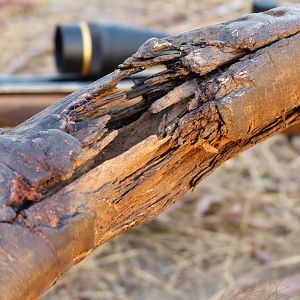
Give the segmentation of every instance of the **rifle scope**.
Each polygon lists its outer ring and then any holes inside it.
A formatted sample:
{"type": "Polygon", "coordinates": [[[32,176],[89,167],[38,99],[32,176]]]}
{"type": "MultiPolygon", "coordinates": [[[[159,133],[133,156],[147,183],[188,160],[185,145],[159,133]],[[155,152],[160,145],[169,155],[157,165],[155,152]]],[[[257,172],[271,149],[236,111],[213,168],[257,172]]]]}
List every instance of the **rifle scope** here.
{"type": "Polygon", "coordinates": [[[61,24],[56,27],[55,36],[55,57],[57,69],[61,73],[77,74],[81,76],[87,78],[99,77],[112,71],[129,56],[136,52],[140,45],[150,38],[155,37],[160,38],[167,37],[166,33],[157,32],[139,28],[129,27],[113,24],[108,24],[88,23],[82,22],[78,24],[61,24]]]}
{"type": "Polygon", "coordinates": [[[263,12],[277,7],[278,5],[278,1],[276,0],[253,0],[252,7],[252,12],[255,13],[263,12]]]}

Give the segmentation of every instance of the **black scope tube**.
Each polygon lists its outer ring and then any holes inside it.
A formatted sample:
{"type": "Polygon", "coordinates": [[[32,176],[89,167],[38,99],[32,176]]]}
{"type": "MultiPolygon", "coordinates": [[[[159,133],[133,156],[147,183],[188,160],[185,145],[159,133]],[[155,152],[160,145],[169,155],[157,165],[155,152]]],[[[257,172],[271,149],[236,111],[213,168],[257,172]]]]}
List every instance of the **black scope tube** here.
{"type": "Polygon", "coordinates": [[[140,45],[150,38],[155,37],[160,38],[167,37],[167,33],[156,32],[140,28],[129,27],[115,24],[108,24],[88,23],[82,22],[77,24],[61,24],[56,27],[55,34],[55,58],[57,68],[60,73],[77,74],[84,78],[97,78],[112,71],[129,56],[136,52],[140,45]]]}
{"type": "Polygon", "coordinates": [[[252,5],[252,11],[253,13],[257,13],[267,11],[274,8],[278,7],[278,1],[276,0],[253,0],[252,5]]]}

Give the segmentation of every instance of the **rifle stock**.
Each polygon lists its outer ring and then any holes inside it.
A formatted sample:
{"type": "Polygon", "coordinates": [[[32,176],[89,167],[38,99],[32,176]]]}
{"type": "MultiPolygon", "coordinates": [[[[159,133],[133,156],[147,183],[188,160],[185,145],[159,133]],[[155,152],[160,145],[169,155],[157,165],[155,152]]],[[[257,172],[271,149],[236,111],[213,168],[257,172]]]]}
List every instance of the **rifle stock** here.
{"type": "MultiPolygon", "coordinates": [[[[59,76],[47,77],[25,76],[0,77],[0,127],[15,127],[29,118],[68,95],[87,86],[91,81],[74,78],[59,76]]],[[[129,89],[133,85],[133,81],[128,79],[120,82],[119,87],[124,90],[129,89]]],[[[143,78],[139,76],[135,76],[138,78],[143,78]]]]}
{"type": "MultiPolygon", "coordinates": [[[[9,76],[9,77],[0,77],[0,127],[15,127],[39,112],[75,91],[83,88],[92,82],[88,80],[81,80],[75,77],[53,76],[44,77],[28,76],[9,76]]],[[[138,80],[150,76],[151,72],[135,75],[132,80],[128,79],[122,80],[117,87],[124,90],[129,90],[133,84],[134,79],[138,80]]],[[[300,133],[300,125],[296,125],[285,130],[284,133],[290,136],[299,135],[300,133]]]]}

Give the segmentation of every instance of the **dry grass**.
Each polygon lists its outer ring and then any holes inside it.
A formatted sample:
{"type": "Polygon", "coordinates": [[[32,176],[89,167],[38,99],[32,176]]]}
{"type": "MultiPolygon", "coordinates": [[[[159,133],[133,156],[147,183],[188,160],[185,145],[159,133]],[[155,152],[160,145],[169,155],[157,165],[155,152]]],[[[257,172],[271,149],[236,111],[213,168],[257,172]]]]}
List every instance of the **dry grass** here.
{"type": "MultiPolygon", "coordinates": [[[[46,300],[67,299],[87,300],[91,299],[156,299],[223,300],[300,299],[300,234],[300,136],[292,139],[279,135],[228,162],[183,199],[156,220],[124,234],[95,251],[92,255],[67,273],[42,299],[46,300]]],[[[51,34],[54,23],[65,21],[75,21],[86,19],[127,23],[171,31],[179,31],[238,16],[249,9],[249,2],[217,0],[211,1],[181,0],[157,1],[137,0],[129,1],[104,1],[83,0],[71,1],[26,1],[26,8],[9,6],[9,10],[0,12],[0,23],[2,27],[0,65],[4,72],[28,72],[43,73],[53,71],[51,56],[47,51],[51,48],[51,34]]]]}

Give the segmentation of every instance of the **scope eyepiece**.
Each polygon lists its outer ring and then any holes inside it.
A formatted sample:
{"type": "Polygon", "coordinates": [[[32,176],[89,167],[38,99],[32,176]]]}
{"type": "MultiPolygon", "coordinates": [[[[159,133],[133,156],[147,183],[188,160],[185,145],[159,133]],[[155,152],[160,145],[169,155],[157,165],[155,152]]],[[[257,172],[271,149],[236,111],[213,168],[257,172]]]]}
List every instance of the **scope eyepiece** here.
{"type": "Polygon", "coordinates": [[[56,27],[55,36],[55,57],[57,69],[61,73],[66,73],[77,74],[82,77],[95,78],[99,77],[112,71],[128,57],[132,55],[146,40],[153,37],[162,38],[167,36],[167,33],[155,32],[140,28],[136,28],[112,24],[108,24],[88,23],[83,22],[76,24],[61,24],[56,27]]]}

